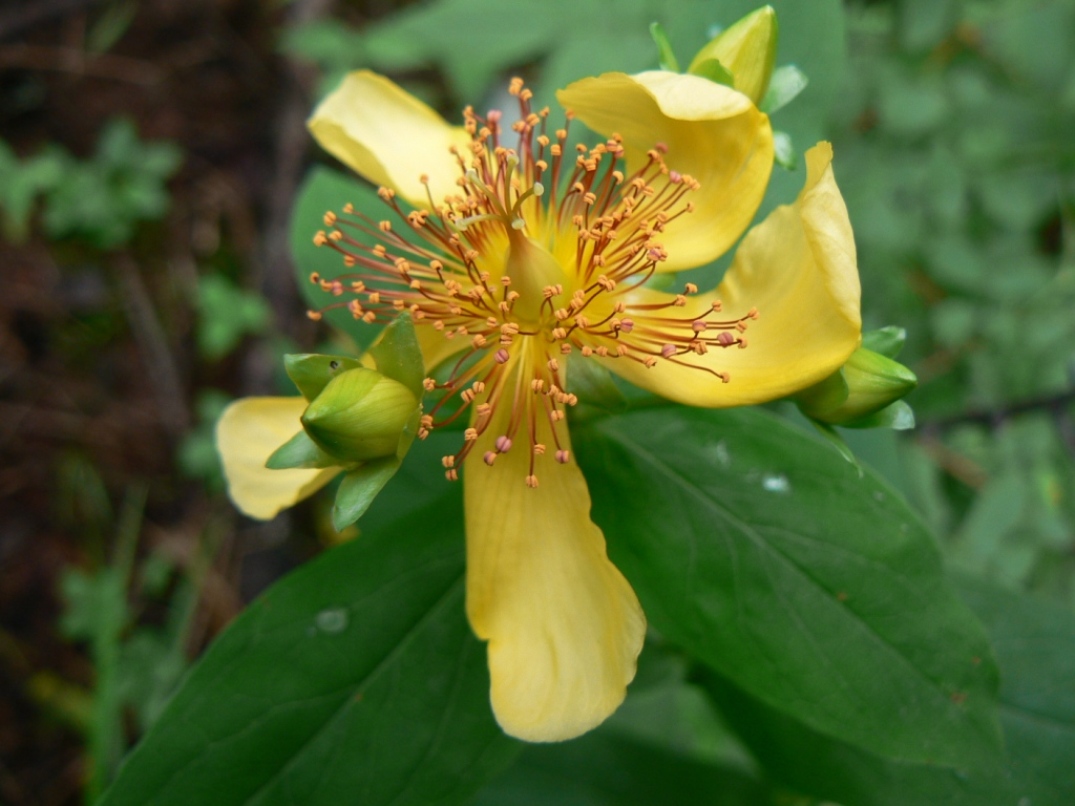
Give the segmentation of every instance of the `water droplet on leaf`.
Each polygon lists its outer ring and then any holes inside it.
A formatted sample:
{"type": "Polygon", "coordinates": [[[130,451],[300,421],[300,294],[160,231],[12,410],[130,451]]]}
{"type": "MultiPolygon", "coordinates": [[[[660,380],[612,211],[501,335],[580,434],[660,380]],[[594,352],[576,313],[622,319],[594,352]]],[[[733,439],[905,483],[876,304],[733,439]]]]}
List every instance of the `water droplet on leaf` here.
{"type": "Polygon", "coordinates": [[[349,620],[349,616],[347,610],[340,608],[332,608],[321,611],[316,615],[315,620],[316,627],[323,632],[332,634],[341,632],[347,627],[349,620]]]}
{"type": "Polygon", "coordinates": [[[767,473],[762,476],[761,482],[763,489],[770,492],[783,493],[788,493],[791,488],[790,482],[784,474],[767,473]]]}

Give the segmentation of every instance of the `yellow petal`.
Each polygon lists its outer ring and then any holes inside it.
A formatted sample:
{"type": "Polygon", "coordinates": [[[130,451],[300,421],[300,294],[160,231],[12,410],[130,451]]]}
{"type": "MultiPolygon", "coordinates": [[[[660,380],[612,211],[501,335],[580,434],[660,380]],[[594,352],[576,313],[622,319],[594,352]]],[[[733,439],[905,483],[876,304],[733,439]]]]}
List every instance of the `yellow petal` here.
{"type": "MultiPolygon", "coordinates": [[[[723,282],[714,293],[690,297],[687,307],[670,309],[687,320],[701,316],[715,297],[723,301],[723,319],[737,318],[756,306],[761,316],[747,325],[747,349],[711,347],[706,356],[683,358],[715,371],[730,373],[730,382],[726,384],[712,374],[659,359],[656,366],[648,370],[635,361],[605,360],[606,366],[639,386],[676,401],[696,406],[719,407],[753,404],[780,398],[820,381],[841,367],[859,344],[861,334],[860,289],[853,235],[846,208],[831,170],[832,148],[823,142],[806,153],[807,173],[806,185],[795,203],[777,208],[745,237],[723,282]]],[[[639,288],[633,294],[632,303],[670,302],[673,295],[639,288]]]]}
{"type": "Polygon", "coordinates": [[[263,520],[271,519],[281,510],[293,505],[317,491],[340,472],[340,468],[271,470],[265,467],[265,462],[275,450],[301,430],[300,417],[307,404],[303,397],[260,397],[239,399],[227,407],[218,422],[216,431],[217,447],[222,459],[229,495],[237,507],[246,515],[263,520]]]}
{"type": "Polygon", "coordinates": [[[322,101],[308,121],[308,128],[322,147],[374,184],[392,188],[415,206],[428,207],[426,190],[419,178],[425,173],[435,201],[440,202],[446,194],[457,192],[455,181],[460,175],[457,162],[448,149],[454,145],[465,148],[471,140],[463,128],[449,126],[435,111],[388,79],[366,70],[349,73],[339,86],[322,101]]]}
{"type": "Polygon", "coordinates": [[[537,458],[538,488],[524,486],[530,463],[528,439],[521,432],[513,447],[489,468],[480,459],[505,427],[511,408],[502,403],[467,463],[465,475],[467,542],[467,610],[475,634],[488,641],[488,659],[492,682],[491,701],[498,722],[508,734],[532,742],[568,740],[597,726],[618,707],[633,676],[645,633],[645,620],[633,589],[607,557],[603,532],[589,519],[590,500],[585,480],[574,461],[561,465],[552,460],[553,444],[547,423],[539,424],[538,439],[549,445],[549,455],[537,458]]]}
{"type": "Polygon", "coordinates": [[[660,142],[667,145],[666,166],[699,181],[702,187],[686,196],[696,209],[671,222],[659,237],[670,258],[658,266],[660,271],[673,271],[710,262],[732,246],[752,220],[765,192],[773,162],[772,133],[768,117],[759,111],[745,95],[701,77],[656,70],[631,76],[615,72],[579,81],[558,92],[558,100],[588,126],[606,137],[618,132],[624,139],[629,170],[646,164],[646,152],[660,142]]]}

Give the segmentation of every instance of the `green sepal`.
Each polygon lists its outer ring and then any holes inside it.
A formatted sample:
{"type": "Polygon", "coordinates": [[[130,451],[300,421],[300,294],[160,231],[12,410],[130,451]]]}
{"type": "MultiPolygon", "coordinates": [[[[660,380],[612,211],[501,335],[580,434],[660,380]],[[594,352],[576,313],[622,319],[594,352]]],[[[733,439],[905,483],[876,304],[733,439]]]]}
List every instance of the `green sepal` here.
{"type": "Polygon", "coordinates": [[[785,170],[792,171],[798,167],[798,159],[791,136],[786,131],[773,130],[774,162],[785,170]]]}
{"type": "Polygon", "coordinates": [[[361,362],[353,357],[315,354],[290,354],[284,356],[285,371],[307,401],[311,401],[319,395],[330,381],[341,373],[361,366],[361,362]]]}
{"type": "Polygon", "coordinates": [[[661,69],[678,73],[680,68],[669,39],[662,26],[657,22],[650,23],[649,31],[651,36],[658,49],[658,58],[661,69]]]}
{"type": "Polygon", "coordinates": [[[581,402],[608,412],[620,412],[627,408],[627,399],[613,380],[610,371],[595,360],[580,357],[571,359],[567,364],[566,390],[577,395],[581,402]]]}
{"type": "Polygon", "coordinates": [[[888,428],[894,430],[909,430],[915,428],[915,417],[912,409],[905,401],[899,400],[876,412],[863,418],[840,424],[842,427],[857,429],[888,428]]]}
{"type": "Polygon", "coordinates": [[[702,61],[692,67],[691,74],[708,79],[716,83],[734,88],[734,78],[733,73],[716,58],[709,58],[702,61]]]}
{"type": "Polygon", "coordinates": [[[835,410],[847,400],[849,393],[849,387],[841,369],[813,386],[798,393],[795,398],[797,405],[812,419],[816,420],[812,413],[835,410]]]}
{"type": "Polygon", "coordinates": [[[688,73],[707,77],[732,86],[758,104],[765,95],[773,73],[779,30],[776,14],[771,6],[764,6],[745,16],[718,34],[697,53],[688,68],[688,73]],[[715,79],[705,71],[712,71],[711,61],[716,61],[729,78],[734,77],[734,82],[715,79]]]}
{"type": "Polygon", "coordinates": [[[401,466],[401,459],[394,457],[388,457],[369,462],[347,473],[343,478],[338,488],[332,512],[333,526],[340,533],[348,526],[354,523],[364,514],[380,492],[401,466]]]}
{"type": "Polygon", "coordinates": [[[907,334],[904,328],[896,326],[888,326],[874,331],[864,332],[862,336],[862,347],[873,351],[893,360],[898,357],[905,343],[907,334]]]}
{"type": "Polygon", "coordinates": [[[759,107],[765,113],[771,115],[788,104],[804,90],[809,82],[808,78],[796,65],[783,65],[772,72],[768,88],[759,107]]]}
{"type": "Polygon", "coordinates": [[[389,325],[385,328],[381,337],[369,351],[376,363],[377,368],[383,375],[400,383],[412,392],[417,399],[421,399],[424,391],[423,382],[425,376],[424,361],[410,314],[404,311],[389,325]]]}
{"type": "Polygon", "coordinates": [[[309,436],[305,431],[301,431],[273,452],[268,459],[265,466],[269,469],[291,469],[300,468],[304,469],[333,467],[341,465],[341,461],[322,450],[309,436]]]}

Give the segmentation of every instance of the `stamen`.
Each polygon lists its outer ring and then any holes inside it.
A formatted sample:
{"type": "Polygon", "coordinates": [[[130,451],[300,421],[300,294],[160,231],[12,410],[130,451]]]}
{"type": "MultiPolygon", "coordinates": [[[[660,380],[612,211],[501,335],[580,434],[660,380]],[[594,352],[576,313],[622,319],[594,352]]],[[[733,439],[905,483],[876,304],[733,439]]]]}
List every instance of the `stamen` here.
{"type": "Polygon", "coordinates": [[[313,243],[340,253],[344,272],[331,279],[312,272],[309,280],[331,298],[327,306],[307,313],[315,322],[331,309],[345,308],[356,321],[381,325],[407,310],[417,327],[429,326],[460,350],[448,375],[424,378],[421,386],[431,398],[417,428],[419,439],[461,417],[470,418],[458,452],[441,458],[446,477],[452,481],[503,405],[505,429],[482,454],[482,463],[490,466],[519,439],[525,439],[530,465],[525,484],[537,487],[538,464],[571,462],[562,430],[566,411],[578,402],[564,387],[568,360],[636,361],[649,369],[667,361],[729,381],[729,374],[713,364],[727,347],[747,348],[747,324],[759,318],[756,308],[734,318],[723,318],[721,301],[703,297],[694,283],[685,283],[682,293],[652,302],[633,302],[633,292],[649,280],[669,257],[661,235],[694,208],[689,196],[701,186],[694,178],[675,170],[675,157],[663,143],[655,143],[638,164],[626,165],[626,149],[618,133],[597,144],[567,151],[571,112],[562,128],[546,133],[549,109],[532,110],[532,92],[516,77],[508,87],[518,103],[518,117],[510,122],[496,109],[481,117],[470,106],[463,110],[463,124],[470,137],[469,147],[451,147],[459,171],[453,191],[442,199],[432,197],[427,174],[419,177],[427,192],[425,205],[407,210],[391,187],[377,189],[388,217],[370,217],[346,203],[339,212],[326,211],[313,243]],[[527,255],[509,270],[508,258],[514,248],[527,255]],[[549,459],[539,437],[549,440],[549,459]]]}

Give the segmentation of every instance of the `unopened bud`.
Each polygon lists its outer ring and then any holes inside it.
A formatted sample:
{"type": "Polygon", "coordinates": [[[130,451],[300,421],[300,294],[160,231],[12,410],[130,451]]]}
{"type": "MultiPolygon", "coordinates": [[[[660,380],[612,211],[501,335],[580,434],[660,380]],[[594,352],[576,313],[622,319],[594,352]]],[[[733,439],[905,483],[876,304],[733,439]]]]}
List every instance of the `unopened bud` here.
{"type": "Polygon", "coordinates": [[[765,96],[774,67],[778,36],[777,15],[771,6],[765,6],[744,17],[720,33],[699,51],[688,68],[688,74],[706,75],[713,61],[732,74],[734,88],[751,98],[757,106],[765,96]]]}
{"type": "Polygon", "coordinates": [[[404,433],[410,423],[415,422],[419,404],[415,395],[402,384],[373,370],[360,367],[343,372],[331,380],[307,408],[301,419],[306,432],[327,453],[348,463],[398,455],[402,447],[410,444],[410,439],[404,439],[404,433]]]}
{"type": "Polygon", "coordinates": [[[837,373],[796,396],[796,401],[803,413],[815,420],[832,425],[849,425],[881,410],[907,395],[917,384],[917,379],[912,371],[900,363],[871,350],[859,347],[837,373]]]}

